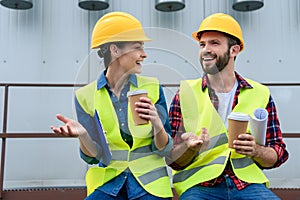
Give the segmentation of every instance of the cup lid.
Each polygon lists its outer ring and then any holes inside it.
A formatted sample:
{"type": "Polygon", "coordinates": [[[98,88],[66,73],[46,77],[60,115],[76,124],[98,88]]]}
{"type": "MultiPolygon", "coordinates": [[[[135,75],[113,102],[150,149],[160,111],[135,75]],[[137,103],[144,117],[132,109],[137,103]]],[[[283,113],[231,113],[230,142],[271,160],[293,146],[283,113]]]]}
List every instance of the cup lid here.
{"type": "Polygon", "coordinates": [[[134,95],[143,94],[147,94],[148,93],[147,90],[131,90],[133,91],[128,91],[127,93],[127,97],[134,95]]]}
{"type": "Polygon", "coordinates": [[[248,121],[250,117],[249,116],[249,115],[242,113],[236,112],[232,112],[228,115],[228,119],[236,120],[241,121],[248,121]]]}

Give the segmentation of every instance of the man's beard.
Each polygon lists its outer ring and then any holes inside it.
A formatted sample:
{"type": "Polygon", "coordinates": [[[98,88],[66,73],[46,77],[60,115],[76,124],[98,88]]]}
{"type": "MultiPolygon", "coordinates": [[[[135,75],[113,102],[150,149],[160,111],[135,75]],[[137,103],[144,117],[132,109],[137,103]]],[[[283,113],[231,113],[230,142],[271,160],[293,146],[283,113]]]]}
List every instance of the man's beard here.
{"type": "Polygon", "coordinates": [[[221,72],[227,65],[229,61],[230,50],[228,49],[229,50],[222,55],[223,56],[218,57],[214,54],[208,53],[204,53],[202,56],[206,57],[204,56],[210,55],[212,57],[217,59],[215,64],[211,65],[208,66],[203,64],[203,60],[201,57],[200,61],[200,62],[202,66],[203,71],[207,74],[213,75],[219,73],[217,72],[221,72]]]}

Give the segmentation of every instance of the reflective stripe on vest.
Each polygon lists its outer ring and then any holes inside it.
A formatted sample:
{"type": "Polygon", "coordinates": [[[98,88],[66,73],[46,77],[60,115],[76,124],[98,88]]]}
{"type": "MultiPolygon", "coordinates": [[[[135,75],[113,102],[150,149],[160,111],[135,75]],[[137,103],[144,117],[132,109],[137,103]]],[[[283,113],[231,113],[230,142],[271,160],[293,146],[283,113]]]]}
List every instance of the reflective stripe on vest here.
{"type": "Polygon", "coordinates": [[[202,150],[199,151],[199,154],[205,151],[207,151],[222,145],[225,144],[229,143],[228,142],[228,139],[226,135],[226,133],[223,133],[214,137],[210,138],[210,142],[206,149],[202,150]]]}
{"type": "Polygon", "coordinates": [[[168,176],[168,175],[167,171],[165,167],[161,167],[157,168],[145,174],[138,177],[138,178],[142,183],[144,185],[150,184],[151,183],[162,177],[168,176]]]}
{"type": "Polygon", "coordinates": [[[226,157],[219,157],[217,158],[211,162],[205,165],[204,165],[187,170],[184,170],[179,172],[174,175],[173,179],[173,183],[176,183],[184,181],[200,170],[205,167],[214,165],[216,164],[223,165],[227,159],[226,157]]]}
{"type": "Polygon", "coordinates": [[[131,161],[144,157],[148,156],[154,153],[151,150],[151,146],[153,145],[149,145],[147,146],[141,147],[136,149],[132,151],[130,155],[130,159],[129,160],[131,161]]]}
{"type": "MultiPolygon", "coordinates": [[[[119,122],[109,95],[106,89],[104,88],[97,90],[95,82],[94,84],[94,89],[92,94],[85,94],[88,92],[83,89],[77,93],[77,99],[81,106],[87,105],[83,109],[93,117],[96,109],[101,120],[112,155],[111,161],[107,167],[103,168],[99,167],[91,168],[87,173],[86,180],[87,184],[88,194],[92,193],[97,188],[117,176],[128,168],[143,188],[152,195],[160,197],[172,197],[172,192],[170,183],[170,179],[167,172],[166,164],[163,158],[153,152],[151,147],[153,138],[152,133],[152,127],[151,123],[146,125],[134,126],[133,119],[131,112],[130,106],[128,103],[128,126],[133,138],[133,143],[132,148],[121,138],[119,122]],[[85,100],[89,98],[95,99],[93,100],[95,101],[85,100]],[[97,101],[97,105],[93,103],[97,101]]],[[[137,76],[138,88],[130,85],[130,90],[140,89],[144,89],[148,91],[148,96],[154,104],[159,100],[159,84],[157,79],[137,76]]],[[[87,88],[91,88],[93,86],[87,86],[87,88]]]]}
{"type": "Polygon", "coordinates": [[[128,151],[126,150],[111,150],[112,156],[111,160],[123,161],[127,161],[128,151]]]}
{"type": "Polygon", "coordinates": [[[235,169],[244,168],[248,166],[249,166],[254,163],[253,159],[252,159],[248,157],[245,157],[241,158],[237,158],[231,159],[233,166],[235,169]]]}
{"type": "MultiPolygon", "coordinates": [[[[130,156],[129,160],[131,161],[148,156],[152,154],[153,154],[151,147],[153,145],[146,145],[148,146],[140,147],[130,152],[130,156]]],[[[126,161],[129,159],[127,159],[129,151],[127,150],[112,150],[112,160],[126,161]]]]}
{"type": "MultiPolygon", "coordinates": [[[[146,185],[164,176],[169,176],[164,165],[163,167],[159,167],[145,174],[138,177],[138,179],[144,184],[142,185],[146,185]]],[[[143,158],[147,156],[152,155],[156,156],[151,150],[151,145],[149,145],[147,146],[141,147],[136,149],[130,153],[130,159],[128,160],[132,161],[136,160],[140,158],[143,158]]],[[[112,160],[127,161],[128,150],[115,150],[113,151],[112,152],[112,160]]]]}
{"type": "MultiPolygon", "coordinates": [[[[174,186],[178,194],[180,195],[189,188],[199,183],[207,181],[217,177],[222,174],[227,163],[227,160],[230,156],[230,160],[234,172],[239,179],[251,183],[264,183],[268,182],[266,177],[252,159],[237,153],[235,151],[228,148],[227,130],[220,117],[210,100],[207,87],[203,93],[202,88],[202,79],[196,79],[198,80],[182,81],[180,85],[180,102],[184,125],[186,132],[193,132],[199,135],[202,127],[206,127],[211,138],[208,148],[203,151],[200,151],[199,154],[190,165],[183,170],[175,173],[173,181],[174,181],[174,186]],[[180,173],[180,177],[176,175],[180,173]]],[[[251,80],[246,80],[254,87],[251,89],[242,88],[238,98],[239,101],[232,112],[240,112],[252,115],[252,114],[256,108],[265,108],[268,102],[270,94],[268,88],[251,80]]]]}

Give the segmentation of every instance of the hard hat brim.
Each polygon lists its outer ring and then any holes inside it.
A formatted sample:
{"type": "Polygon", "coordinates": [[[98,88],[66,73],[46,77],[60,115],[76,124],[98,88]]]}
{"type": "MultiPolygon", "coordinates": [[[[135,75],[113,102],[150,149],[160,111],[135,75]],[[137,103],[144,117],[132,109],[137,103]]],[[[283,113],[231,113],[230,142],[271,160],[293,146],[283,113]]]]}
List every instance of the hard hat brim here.
{"type": "Polygon", "coordinates": [[[152,40],[150,38],[146,36],[143,29],[136,29],[134,30],[133,30],[122,32],[121,33],[110,36],[98,37],[96,40],[95,38],[91,46],[92,49],[98,48],[101,45],[106,43],[117,42],[128,42],[139,41],[148,42],[152,40]]]}

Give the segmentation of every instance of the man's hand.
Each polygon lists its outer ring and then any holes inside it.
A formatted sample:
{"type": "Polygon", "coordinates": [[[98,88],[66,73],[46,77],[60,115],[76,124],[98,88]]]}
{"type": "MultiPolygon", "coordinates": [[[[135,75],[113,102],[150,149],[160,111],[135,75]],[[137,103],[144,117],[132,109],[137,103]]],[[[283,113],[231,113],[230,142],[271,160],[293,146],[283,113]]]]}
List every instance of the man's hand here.
{"type": "Polygon", "coordinates": [[[237,153],[239,153],[253,158],[260,166],[268,168],[273,166],[276,163],[277,159],[277,154],[275,150],[273,148],[269,147],[262,146],[258,144],[256,144],[254,136],[253,136],[249,134],[240,134],[238,138],[238,140],[234,140],[233,142],[234,146],[233,147],[237,153]]]}
{"type": "Polygon", "coordinates": [[[196,151],[194,152],[198,152],[201,148],[202,147],[206,147],[208,145],[209,141],[209,136],[206,128],[202,128],[200,136],[195,135],[194,133],[188,132],[181,135],[181,137],[185,144],[187,148],[196,151]]]}
{"type": "Polygon", "coordinates": [[[238,136],[238,140],[234,140],[233,143],[233,147],[236,151],[238,153],[251,157],[253,157],[257,155],[257,144],[256,144],[254,136],[253,136],[249,134],[241,134],[238,136]]]}
{"type": "Polygon", "coordinates": [[[197,136],[196,134],[190,132],[184,133],[181,136],[182,142],[179,144],[174,146],[169,157],[167,157],[167,162],[169,163],[173,162],[178,166],[175,168],[182,169],[189,165],[201,149],[205,149],[209,143],[210,140],[208,132],[206,128],[202,128],[200,135],[201,136],[197,136]]]}

